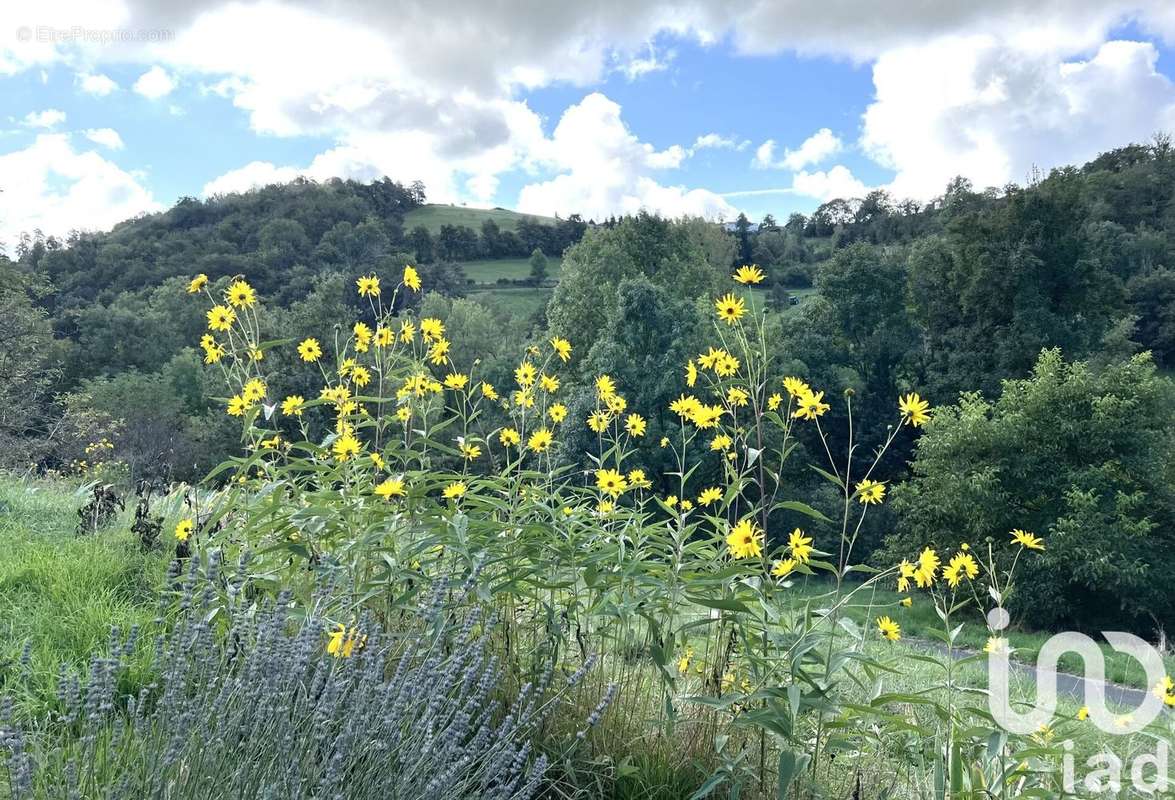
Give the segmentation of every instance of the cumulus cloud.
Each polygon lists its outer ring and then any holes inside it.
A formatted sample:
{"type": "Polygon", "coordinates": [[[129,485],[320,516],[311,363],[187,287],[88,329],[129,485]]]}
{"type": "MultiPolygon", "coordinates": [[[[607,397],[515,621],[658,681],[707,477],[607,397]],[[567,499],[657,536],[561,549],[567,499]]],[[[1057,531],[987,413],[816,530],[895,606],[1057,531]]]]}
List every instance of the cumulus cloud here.
{"type": "Polygon", "coordinates": [[[29,112],[22,120],[23,125],[30,128],[51,129],[63,123],[66,119],[66,113],[58,109],[47,109],[37,112],[29,112]]]}
{"type": "Polygon", "coordinates": [[[80,89],[86,93],[98,97],[104,97],[116,91],[119,87],[115,81],[103,74],[83,74],[76,75],[76,79],[80,89]]]}
{"type": "Polygon", "coordinates": [[[746,149],[750,144],[749,140],[739,140],[735,137],[731,136],[726,136],[716,133],[707,133],[696,138],[691,148],[692,151],[698,151],[706,149],[725,149],[741,151],[746,149]]]}
{"type": "Polygon", "coordinates": [[[0,156],[0,173],[5,176],[5,191],[0,194],[0,239],[10,244],[23,232],[39,228],[47,234],[64,235],[73,229],[104,230],[125,219],[143,212],[159,210],[160,206],[138,179],[94,151],[82,152],[73,148],[67,134],[40,134],[29,147],[0,156]]]}
{"type": "Polygon", "coordinates": [[[123,149],[124,143],[120,135],[116,130],[109,128],[102,128],[98,129],[87,129],[82,134],[89,140],[95,143],[114,150],[123,149]]]}
{"type": "Polygon", "coordinates": [[[897,173],[890,188],[896,196],[926,198],[941,193],[950,177],[961,174],[981,187],[1024,181],[1033,167],[1043,168],[1085,161],[1105,149],[1149,138],[1155,131],[1175,126],[1175,85],[1155,69],[1158,55],[1153,43],[1126,41],[1105,42],[1087,60],[1064,60],[1054,54],[1017,49],[985,35],[938,40],[885,53],[874,66],[875,101],[866,109],[861,143],[868,156],[897,173]]]}
{"type": "Polygon", "coordinates": [[[836,165],[825,171],[812,172],[800,171],[793,176],[792,193],[799,195],[817,198],[822,202],[838,198],[842,199],[859,198],[867,194],[871,189],[852,174],[848,168],[842,165],[836,165]]]}
{"type": "Polygon", "coordinates": [[[244,192],[272,184],[289,182],[300,175],[298,170],[292,167],[279,167],[270,162],[252,161],[244,166],[225,173],[204,185],[202,195],[206,197],[224,194],[244,192]]]}
{"type": "Polygon", "coordinates": [[[775,158],[776,141],[769,139],[759,146],[752,161],[752,166],[762,169],[785,169],[797,171],[807,166],[820,163],[843,149],[843,142],[828,128],[823,128],[807,138],[796,150],[786,149],[782,157],[775,158]]]}
{"type": "Polygon", "coordinates": [[[176,87],[176,82],[166,70],[157,65],[141,75],[133,85],[133,91],[149,99],[155,100],[170,94],[176,87]]]}
{"type": "Polygon", "coordinates": [[[581,213],[586,217],[598,219],[612,214],[631,213],[646,209],[672,216],[695,215],[711,218],[731,216],[738,212],[718,194],[705,190],[661,185],[650,172],[678,166],[687,151],[676,145],[661,151],[635,137],[621,118],[621,107],[601,93],[592,93],[564,112],[550,139],[541,146],[543,161],[560,173],[551,179],[525,185],[519,195],[519,210],[530,213],[551,214],[581,213]]]}

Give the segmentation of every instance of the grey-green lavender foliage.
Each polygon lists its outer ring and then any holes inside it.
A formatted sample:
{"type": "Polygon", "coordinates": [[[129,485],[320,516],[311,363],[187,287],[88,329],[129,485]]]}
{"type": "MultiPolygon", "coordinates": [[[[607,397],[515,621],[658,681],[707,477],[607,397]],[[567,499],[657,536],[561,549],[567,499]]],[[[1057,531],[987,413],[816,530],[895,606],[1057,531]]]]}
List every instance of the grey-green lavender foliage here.
{"type": "MultiPolygon", "coordinates": [[[[124,642],[115,632],[111,657],[94,657],[86,683],[64,676],[59,694],[64,713],[53,735],[24,733],[11,719],[11,708],[0,703],[0,760],[6,764],[7,782],[12,798],[91,798],[137,800],[144,798],[389,798],[396,800],[470,798],[509,800],[533,797],[542,785],[549,758],[535,754],[531,737],[592,666],[589,662],[554,687],[555,669],[549,666],[535,683],[524,685],[510,704],[499,703],[501,672],[485,637],[492,624],[477,611],[453,611],[472,589],[473,576],[460,588],[440,581],[416,613],[383,631],[366,617],[356,626],[368,638],[347,658],[326,653],[328,624],[311,611],[295,617],[287,596],[259,607],[242,600],[243,571],[223,583],[230,598],[227,631],[210,621],[219,579],[214,561],[201,579],[195,558],[181,588],[179,619],[155,645],[160,681],[131,697],[118,696],[117,681],[123,660],[131,651],[135,632],[124,642]]],[[[612,687],[583,727],[595,726],[615,691],[612,687]]]]}

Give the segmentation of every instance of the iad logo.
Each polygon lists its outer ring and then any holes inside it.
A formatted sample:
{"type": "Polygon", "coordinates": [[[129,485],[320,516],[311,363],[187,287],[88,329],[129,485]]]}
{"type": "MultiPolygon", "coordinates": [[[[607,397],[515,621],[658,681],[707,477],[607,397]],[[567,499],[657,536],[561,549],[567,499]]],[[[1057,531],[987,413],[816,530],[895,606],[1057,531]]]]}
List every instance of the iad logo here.
{"type": "MultiPolygon", "coordinates": [[[[1007,648],[988,653],[989,679],[989,707],[996,722],[1010,732],[1023,735],[1033,733],[1053,720],[1057,706],[1058,663],[1065,653],[1076,653],[1083,661],[1083,674],[1077,679],[1084,690],[1084,704],[1089,708],[1089,719],[1103,732],[1118,735],[1131,734],[1143,729],[1156,719],[1163,710],[1163,700],[1151,692],[1145,692],[1141,705],[1127,713],[1113,712],[1106,708],[1104,659],[1098,644],[1088,636],[1073,632],[1065,632],[1052,636],[1041,649],[1035,671],[1035,702],[1031,710],[1021,713],[1013,710],[1010,698],[1011,670],[1007,648]]],[[[1165,669],[1160,653],[1143,639],[1128,633],[1109,631],[1102,634],[1114,650],[1129,655],[1142,664],[1147,676],[1147,686],[1156,686],[1165,678],[1165,669]]],[[[988,613],[988,624],[994,632],[1005,629],[1009,622],[1007,611],[997,608],[988,613]]]]}

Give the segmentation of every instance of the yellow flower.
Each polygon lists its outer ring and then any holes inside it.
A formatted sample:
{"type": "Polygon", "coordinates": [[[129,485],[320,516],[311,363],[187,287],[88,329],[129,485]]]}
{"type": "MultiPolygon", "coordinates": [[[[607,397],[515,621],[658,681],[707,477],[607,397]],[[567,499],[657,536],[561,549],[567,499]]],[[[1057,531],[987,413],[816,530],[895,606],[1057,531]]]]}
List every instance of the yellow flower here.
{"type": "Polygon", "coordinates": [[[668,437],[662,437],[659,443],[659,447],[663,448],[667,447],[670,443],[668,437]]]}
{"type": "Polygon", "coordinates": [[[405,496],[405,486],[404,481],[400,478],[387,478],[375,487],[374,493],[386,500],[390,500],[393,497],[401,497],[405,496]]]}
{"type": "Polygon", "coordinates": [[[563,421],[566,417],[568,413],[568,409],[564,404],[558,403],[554,403],[548,408],[547,413],[553,422],[558,423],[563,421]]]}
{"type": "Polygon", "coordinates": [[[719,452],[727,450],[731,448],[733,444],[732,438],[729,435],[721,434],[714,437],[710,442],[709,449],[714,452],[719,452]]]}
{"type": "Polygon", "coordinates": [[[673,508],[677,506],[678,502],[678,497],[675,495],[670,495],[663,501],[669,508],[673,508]]]}
{"type": "Polygon", "coordinates": [[[572,351],[572,346],[568,340],[558,337],[553,337],[550,341],[553,350],[564,363],[568,362],[572,351]]]}
{"type": "Polygon", "coordinates": [[[259,378],[252,378],[243,385],[242,392],[242,396],[247,403],[253,404],[261,400],[265,397],[267,389],[264,381],[259,378]]]}
{"type": "Polygon", "coordinates": [[[226,289],[225,296],[228,302],[233,306],[237,308],[248,308],[253,306],[256,301],[256,294],[252,287],[246,282],[242,280],[236,280],[226,289]]]}
{"type": "Polygon", "coordinates": [[[461,390],[468,384],[468,376],[464,374],[450,373],[444,378],[444,386],[452,390],[461,390]]]}
{"type": "Polygon", "coordinates": [[[516,381],[519,386],[526,389],[535,383],[537,372],[533,364],[528,361],[523,361],[516,369],[514,375],[516,381]]]}
{"type": "Polygon", "coordinates": [[[693,502],[688,499],[682,499],[680,502],[681,511],[686,512],[692,510],[693,506],[693,502]]]}
{"type": "Polygon", "coordinates": [[[698,371],[693,360],[690,360],[687,364],[685,370],[685,378],[688,387],[694,387],[698,377],[698,371]]]}
{"type": "Polygon", "coordinates": [[[598,396],[603,399],[611,396],[616,392],[614,380],[608,374],[598,376],[595,382],[595,386],[598,396]]]}
{"type": "Polygon", "coordinates": [[[473,460],[479,457],[482,452],[480,447],[476,444],[462,443],[460,447],[461,452],[464,458],[468,460],[473,460]]]}
{"type": "Polygon", "coordinates": [[[380,281],[378,277],[374,275],[359,277],[356,282],[359,296],[376,297],[380,296],[380,281]]]}
{"type": "Polygon", "coordinates": [[[992,654],[996,654],[1008,652],[1009,644],[1007,639],[1003,637],[990,636],[987,640],[983,649],[985,653],[992,654]]]}
{"type": "Polygon", "coordinates": [[[407,423],[411,417],[411,410],[410,406],[405,405],[398,408],[396,414],[397,419],[402,423],[407,423]]]}
{"type": "Polygon", "coordinates": [[[869,479],[865,479],[856,484],[856,492],[860,503],[867,505],[879,504],[883,501],[886,489],[884,483],[879,482],[869,479]]]}
{"type": "Polygon", "coordinates": [[[943,570],[942,576],[951,588],[957,588],[961,580],[961,565],[952,560],[943,570]]]}
{"type": "Polygon", "coordinates": [[[708,506],[722,498],[722,490],[717,487],[708,487],[701,492],[697,500],[698,505],[705,507],[708,506]]]}
{"type": "Polygon", "coordinates": [[[521,441],[521,435],[515,428],[503,428],[499,434],[499,440],[504,447],[517,446],[521,441]]]}
{"type": "Polygon", "coordinates": [[[913,427],[921,427],[929,418],[929,403],[921,398],[916,392],[899,397],[899,408],[903,421],[909,422],[913,427]]]}
{"type": "Polygon", "coordinates": [[[540,376],[540,385],[545,392],[549,393],[554,393],[559,389],[560,383],[557,377],[544,374],[540,376]]]}
{"type": "Polygon", "coordinates": [[[533,408],[535,401],[533,392],[521,389],[514,392],[512,396],[514,404],[518,407],[533,408]]]}
{"type": "Polygon", "coordinates": [[[733,406],[744,407],[748,405],[749,400],[749,396],[746,391],[738,387],[730,387],[727,392],[726,399],[728,404],[733,406]]]}
{"type": "Polygon", "coordinates": [[[250,408],[250,404],[246,402],[242,396],[238,395],[234,395],[228,402],[227,407],[227,413],[231,416],[243,416],[246,411],[250,408]]]}
{"type": "Polygon", "coordinates": [[[677,666],[679,674],[684,675],[688,670],[692,658],[694,654],[693,648],[686,648],[686,649],[683,655],[678,661],[677,666]]]}
{"type": "Polygon", "coordinates": [[[540,428],[533,433],[529,438],[527,444],[528,448],[535,452],[544,452],[550,447],[553,441],[553,437],[550,431],[545,428],[540,428]]]}
{"type": "Polygon", "coordinates": [[[357,438],[352,434],[348,432],[337,437],[332,446],[332,451],[337,461],[343,462],[358,455],[361,450],[361,444],[357,438]]]}
{"type": "Polygon", "coordinates": [[[371,381],[372,377],[370,371],[366,368],[362,366],[355,366],[351,372],[351,379],[354,384],[359,387],[367,386],[371,381]]]}
{"type": "Polygon", "coordinates": [[[902,606],[908,608],[912,606],[913,601],[911,597],[905,597],[900,600],[899,603],[902,606]]]}
{"type": "Polygon", "coordinates": [[[374,334],[370,327],[362,322],[356,322],[353,327],[353,332],[356,342],[356,350],[359,352],[366,352],[374,334]]]}
{"type": "Polygon", "coordinates": [[[366,635],[360,635],[356,628],[347,629],[345,625],[339,624],[329,636],[327,647],[327,653],[337,658],[348,658],[352,656],[356,647],[362,648],[366,641],[366,635]]]}
{"type": "Polygon", "coordinates": [[[810,387],[803,381],[798,378],[789,376],[783,379],[784,387],[790,396],[797,399],[811,393],[810,387]]]}
{"type": "Polygon", "coordinates": [[[384,469],[385,465],[385,462],[381,454],[373,452],[370,457],[374,466],[378,469],[384,469]]]}
{"type": "Polygon", "coordinates": [[[208,283],[208,278],[206,274],[200,273],[191,280],[188,285],[187,291],[190,295],[198,292],[208,283]]]}
{"type": "Polygon", "coordinates": [[[495,401],[499,399],[499,396],[495,388],[492,384],[483,381],[480,388],[482,393],[488,400],[495,401]]]}
{"type": "Polygon", "coordinates": [[[611,416],[607,411],[595,411],[589,417],[587,421],[588,428],[597,433],[602,433],[607,429],[611,416]]]}
{"type": "Polygon", "coordinates": [[[614,393],[604,398],[605,404],[610,412],[618,415],[624,412],[627,407],[627,402],[624,397],[617,393],[614,393]]]}
{"type": "Polygon", "coordinates": [[[311,337],[302,341],[297,348],[299,354],[304,362],[315,362],[322,356],[323,352],[321,346],[316,338],[311,337]]]}
{"type": "Polygon", "coordinates": [[[226,352],[224,346],[219,344],[218,344],[204,348],[205,352],[204,362],[208,364],[214,364],[219,362],[226,352]]]}
{"type": "Polygon", "coordinates": [[[783,578],[790,574],[795,568],[797,564],[796,560],[792,558],[774,560],[771,572],[773,577],[779,578],[783,578]]]}
{"type": "Polygon", "coordinates": [[[697,409],[701,408],[701,403],[693,396],[683,395],[670,403],[670,410],[684,419],[689,419],[694,415],[697,409]]]}
{"type": "Polygon", "coordinates": [[[723,408],[719,406],[699,405],[690,416],[688,420],[701,429],[709,429],[717,426],[718,421],[725,412],[723,408]]]}
{"type": "Polygon", "coordinates": [[[206,315],[209,329],[216,331],[229,331],[236,318],[236,315],[232,308],[222,305],[217,305],[208,311],[206,315]]]}
{"type": "Polygon", "coordinates": [[[602,515],[608,514],[614,511],[615,506],[612,501],[602,501],[598,504],[597,509],[598,513],[602,515]]]}
{"type": "Polygon", "coordinates": [[[744,266],[738,268],[733,275],[734,280],[744,285],[755,284],[759,284],[765,277],[764,273],[756,265],[744,266]]]}
{"type": "Polygon", "coordinates": [[[611,495],[614,497],[620,494],[628,488],[626,478],[620,472],[610,469],[603,469],[595,471],[596,483],[598,489],[611,495]]]}
{"type": "Polygon", "coordinates": [[[445,330],[443,323],[439,320],[434,318],[425,318],[420,320],[420,328],[424,339],[429,342],[439,340],[443,337],[445,330]]]}
{"type": "Polygon", "coordinates": [[[448,354],[450,347],[450,342],[445,339],[438,339],[431,345],[428,355],[428,360],[434,365],[438,366],[444,364],[448,359],[448,354]]]}
{"type": "Polygon", "coordinates": [[[767,403],[768,410],[773,411],[778,409],[782,402],[782,396],[778,393],[774,393],[769,396],[767,403]]]}
{"type": "Polygon", "coordinates": [[[876,619],[879,632],[883,637],[890,641],[898,641],[901,637],[901,630],[900,625],[888,616],[883,616],[876,619]]]}
{"type": "Polygon", "coordinates": [[[1013,542],[1019,544],[1028,549],[1039,550],[1043,551],[1045,548],[1042,539],[1029,532],[1019,529],[1014,529],[1011,533],[1013,542]]]}
{"type": "Polygon", "coordinates": [[[651,488],[651,483],[647,478],[644,469],[634,468],[628,472],[627,478],[630,486],[634,488],[640,488],[644,489],[651,488]]]}
{"type": "Polygon", "coordinates": [[[789,535],[789,548],[793,556],[801,563],[808,563],[811,554],[813,550],[812,544],[813,540],[812,537],[805,536],[801,529],[797,528],[789,535]]]}
{"type": "Polygon", "coordinates": [[[734,294],[729,293],[715,301],[715,306],[718,318],[723,321],[732,326],[745,314],[745,307],[744,300],[735,296],[734,294]]]}
{"type": "Polygon", "coordinates": [[[740,366],[740,360],[729,353],[723,352],[718,358],[714,366],[714,370],[717,375],[724,378],[734,376],[737,372],[740,366]]]}
{"type": "Polygon", "coordinates": [[[408,343],[413,341],[416,330],[415,325],[409,320],[405,320],[401,325],[399,336],[401,342],[408,343]]]}
{"type": "Polygon", "coordinates": [[[466,494],[467,490],[466,484],[460,480],[447,485],[443,491],[443,496],[447,499],[453,500],[458,499],[466,494]]]}
{"type": "Polygon", "coordinates": [[[1090,710],[1088,706],[1082,706],[1077,713],[1077,719],[1080,721],[1085,721],[1089,718],[1090,710]]]}
{"type": "Polygon", "coordinates": [[[917,585],[921,588],[927,588],[932,584],[941,562],[936,552],[928,546],[919,554],[918,565],[915,571],[914,575],[917,585]]]}
{"type": "Polygon", "coordinates": [[[821,416],[830,409],[829,405],[822,402],[824,395],[823,391],[814,393],[809,391],[798,398],[798,405],[792,416],[802,419],[814,420],[821,416]]]}
{"type": "Polygon", "coordinates": [[[176,526],[174,533],[176,539],[181,542],[186,542],[191,535],[194,529],[194,521],[189,518],[181,520],[176,526]]]}
{"type": "Polygon", "coordinates": [[[418,272],[413,265],[405,265],[402,279],[405,286],[417,292],[421,291],[422,285],[421,280],[418,272]]]}
{"type": "Polygon", "coordinates": [[[625,430],[632,436],[639,437],[645,434],[647,424],[644,418],[638,414],[634,413],[628,415],[625,422],[625,430]]]}
{"type": "Polygon", "coordinates": [[[391,328],[382,325],[377,327],[375,334],[375,343],[377,347],[386,347],[392,345],[395,340],[395,334],[391,328]]]}
{"type": "Polygon", "coordinates": [[[733,527],[727,537],[726,542],[731,553],[736,558],[759,557],[762,552],[763,534],[750,518],[744,518],[733,527]]]}

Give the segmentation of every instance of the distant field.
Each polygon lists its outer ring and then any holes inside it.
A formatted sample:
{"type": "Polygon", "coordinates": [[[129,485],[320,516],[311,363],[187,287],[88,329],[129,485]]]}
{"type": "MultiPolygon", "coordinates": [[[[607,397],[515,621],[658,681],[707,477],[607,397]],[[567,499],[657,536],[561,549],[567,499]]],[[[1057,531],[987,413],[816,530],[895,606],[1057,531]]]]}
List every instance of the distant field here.
{"type": "MultiPolygon", "coordinates": [[[[529,258],[499,259],[470,261],[461,263],[467,277],[479,283],[493,283],[501,278],[515,280],[528,278],[530,274],[529,258]]],[[[548,278],[553,279],[558,279],[561,267],[561,260],[557,257],[548,257],[548,278]]]]}
{"type": "Polygon", "coordinates": [[[553,289],[525,287],[514,289],[476,290],[469,292],[468,297],[490,308],[508,313],[520,318],[528,318],[548,305],[553,289]]]}
{"type": "Polygon", "coordinates": [[[440,204],[428,204],[411,211],[405,215],[404,227],[406,231],[418,226],[425,226],[433,235],[438,234],[442,225],[452,225],[465,226],[479,232],[483,222],[488,219],[494,220],[502,230],[515,231],[520,220],[529,217],[545,224],[552,224],[556,221],[550,217],[523,214],[513,211],[498,208],[492,209],[482,209],[440,204]]]}

